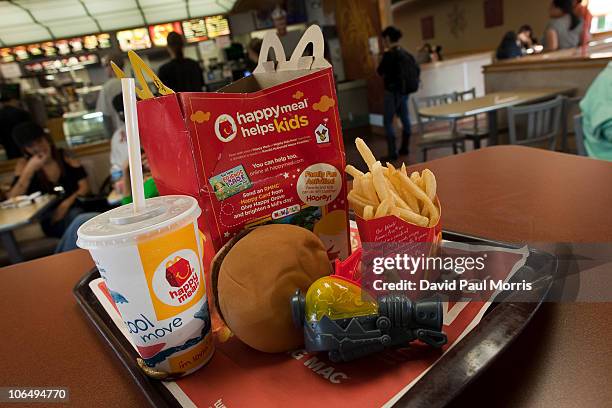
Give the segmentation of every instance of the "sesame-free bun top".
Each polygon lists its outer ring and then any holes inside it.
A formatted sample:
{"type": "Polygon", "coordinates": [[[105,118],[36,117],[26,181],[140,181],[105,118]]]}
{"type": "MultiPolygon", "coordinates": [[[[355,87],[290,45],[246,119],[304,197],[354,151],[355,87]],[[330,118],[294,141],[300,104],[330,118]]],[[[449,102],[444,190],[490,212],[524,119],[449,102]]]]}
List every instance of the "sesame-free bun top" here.
{"type": "Polygon", "coordinates": [[[235,242],[223,258],[219,268],[216,291],[217,302],[224,320],[233,333],[242,341],[253,348],[265,352],[282,352],[295,349],[303,344],[303,331],[294,326],[291,313],[290,298],[298,288],[304,293],[314,281],[331,273],[331,268],[325,248],[319,238],[310,231],[293,225],[281,224],[274,224],[258,227],[235,242]]]}

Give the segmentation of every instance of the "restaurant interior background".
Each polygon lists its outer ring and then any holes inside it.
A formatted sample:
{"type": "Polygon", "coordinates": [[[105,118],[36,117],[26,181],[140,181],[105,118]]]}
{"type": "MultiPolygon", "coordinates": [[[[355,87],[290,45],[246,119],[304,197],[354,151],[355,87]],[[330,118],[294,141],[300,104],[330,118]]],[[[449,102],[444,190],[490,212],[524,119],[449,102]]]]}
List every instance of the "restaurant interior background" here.
{"type": "MultiPolygon", "coordinates": [[[[368,0],[342,1],[320,0],[255,1],[251,0],[191,1],[30,0],[0,2],[0,84],[19,84],[19,102],[38,124],[46,128],[57,145],[72,149],[87,171],[90,188],[95,195],[109,183],[109,134],[104,125],[102,113],[96,110],[97,95],[109,77],[102,61],[105,55],[122,53],[128,72],[132,72],[125,52],[134,49],[155,72],[170,58],[165,46],[167,32],[180,32],[186,44],[184,55],[199,62],[204,71],[205,91],[214,91],[249,73],[247,49],[250,40],[275,29],[271,15],[279,5],[286,11],[288,30],[302,32],[309,24],[316,23],[323,27],[328,57],[333,65],[348,162],[357,161],[352,141],[357,136],[366,137],[376,155],[384,155],[386,148],[383,125],[383,84],[376,72],[378,59],[383,50],[380,34],[384,27],[393,24],[404,32],[400,44],[416,57],[425,43],[441,47],[442,60],[421,63],[421,87],[411,99],[475,89],[475,97],[492,92],[553,87],[566,89],[569,97],[579,100],[595,77],[612,58],[612,3],[605,0],[589,0],[588,6],[593,16],[588,44],[579,48],[527,56],[508,61],[495,61],[495,51],[505,33],[524,24],[531,25],[535,37],[541,36],[549,18],[549,0],[475,0],[453,1],[406,0],[400,1],[368,0]]],[[[44,238],[37,223],[33,222],[12,231],[26,259],[51,253],[56,239],[44,238]]],[[[557,149],[577,153],[572,121],[578,106],[573,103],[564,114],[565,121],[557,149]]],[[[8,159],[5,149],[0,148],[0,183],[6,192],[14,178],[15,158],[8,159]]],[[[415,136],[411,141],[409,162],[422,161],[416,107],[411,103],[409,109],[415,136]]],[[[452,146],[431,150],[429,159],[454,154],[452,146]]],[[[508,143],[504,113],[499,118],[501,143],[508,143]]],[[[476,121],[483,130],[487,125],[486,114],[481,114],[476,121]]],[[[473,139],[467,138],[466,149],[478,147],[473,139]]],[[[0,262],[10,263],[4,250],[0,262]]],[[[477,142],[486,146],[486,133],[477,142]]]]}
{"type": "MultiPolygon", "coordinates": [[[[439,360],[425,344],[380,352],[376,359],[357,361],[345,385],[328,382],[331,374],[348,376],[344,366],[318,354],[299,353],[256,354],[226,327],[211,364],[189,377],[194,393],[203,395],[200,405],[221,408],[231,398],[249,402],[227,406],[280,406],[282,398],[306,405],[306,395],[320,405],[372,406],[369,399],[385,394],[384,406],[520,406],[589,407],[610,406],[612,303],[605,295],[609,286],[612,228],[612,107],[609,90],[612,82],[612,0],[574,0],[572,7],[587,7],[591,15],[572,45],[549,51],[549,28],[556,18],[548,0],[0,0],[0,276],[0,304],[4,355],[0,353],[0,402],[9,387],[67,386],[71,404],[82,406],[155,406],[151,394],[174,392],[164,382],[147,378],[135,363],[137,355],[116,304],[140,305],[99,282],[105,267],[76,245],[76,227],[55,237],[45,233],[44,222],[67,200],[91,217],[130,201],[129,167],[112,165],[113,139],[126,126],[111,130],[103,89],[114,79],[107,60],[119,62],[128,77],[135,75],[127,52],[134,50],[155,73],[172,60],[167,34],[177,32],[187,56],[203,70],[202,91],[214,92],[253,73],[258,57],[251,47],[268,32],[278,33],[288,56],[303,32],[312,24],[320,25],[335,81],[326,81],[328,91],[335,87],[347,165],[347,179],[336,196],[345,210],[360,181],[371,183],[375,206],[366,220],[365,206],[350,209],[359,222],[379,221],[378,209],[391,202],[382,213],[385,219],[400,220],[397,197],[380,195],[373,185],[375,160],[406,164],[405,171],[376,167],[387,192],[412,183],[416,208],[425,218],[426,231],[450,246],[475,240],[477,248],[490,245],[499,253],[540,248],[551,253],[550,276],[525,266],[540,296],[537,301],[446,302],[445,319],[453,302],[452,322],[464,324],[439,360]],[[71,151],[62,159],[71,166],[75,158],[81,165],[79,183],[86,178],[90,193],[69,195],[56,185],[48,195],[25,191],[10,197],[33,154],[3,147],[11,138],[3,114],[23,109],[57,147],[71,151]],[[407,101],[411,137],[407,139],[395,93],[389,116],[389,93],[377,67],[390,46],[382,31],[391,25],[403,32],[399,45],[413,55],[420,65],[420,84],[407,101]],[[597,139],[590,119],[596,116],[609,137],[597,139]],[[356,140],[362,137],[375,155],[360,157],[356,140]],[[602,295],[596,300],[578,298],[581,290],[602,295]],[[433,179],[433,191],[425,185],[426,168],[433,179]],[[559,302],[548,296],[554,291],[568,296],[559,302]],[[391,153],[389,131],[395,132],[396,149],[391,153]],[[316,393],[321,384],[330,387],[330,393],[316,393]],[[418,378],[404,375],[417,366],[418,378]],[[504,44],[512,48],[512,58],[506,58],[504,44]],[[530,26],[530,38],[519,37],[530,26]],[[437,223],[428,224],[437,210],[437,223]]],[[[202,164],[206,148],[191,138],[185,166],[178,153],[166,161],[168,146],[150,142],[174,135],[154,132],[140,120],[142,140],[183,176],[202,164]]],[[[213,182],[225,174],[245,174],[247,189],[254,186],[244,168],[218,153],[214,178],[192,171],[198,194],[216,195],[215,204],[228,204],[213,182]]],[[[240,227],[222,237],[235,244],[247,226],[270,221],[315,224],[294,214],[305,208],[329,214],[298,196],[296,203],[240,227]]],[[[364,232],[353,222],[348,232],[346,215],[327,224],[318,232],[340,235],[356,249],[364,232]]],[[[282,236],[284,247],[268,258],[273,262],[309,244],[282,236]]],[[[257,281],[270,271],[244,256],[245,274],[257,281]]],[[[180,129],[194,129],[201,110],[172,123],[180,129]]],[[[141,272],[116,253],[116,270],[141,272]]],[[[334,257],[333,245],[318,251],[324,266],[334,257]]],[[[167,282],[175,257],[154,275],[167,282]]],[[[315,146],[320,126],[311,121],[314,132],[304,137],[315,146]]],[[[206,322],[208,310],[203,308],[189,318],[206,322]]],[[[147,195],[147,181],[161,184],[143,165],[147,195]]],[[[304,158],[324,161],[307,146],[304,158]]],[[[200,232],[196,223],[194,245],[203,247],[200,232]]],[[[143,349],[159,357],[159,343],[143,349]]],[[[276,177],[292,182],[288,170],[276,177]]],[[[341,149],[329,146],[341,163],[341,149]]],[[[383,222],[377,230],[395,232],[383,222]]],[[[205,219],[212,213],[200,202],[205,219]]],[[[299,180],[310,166],[292,176],[299,180]]],[[[276,330],[267,330],[267,337],[276,337],[276,330]]],[[[184,179],[172,173],[177,184],[184,179]]],[[[239,218],[233,210],[225,216],[239,218]]]]}

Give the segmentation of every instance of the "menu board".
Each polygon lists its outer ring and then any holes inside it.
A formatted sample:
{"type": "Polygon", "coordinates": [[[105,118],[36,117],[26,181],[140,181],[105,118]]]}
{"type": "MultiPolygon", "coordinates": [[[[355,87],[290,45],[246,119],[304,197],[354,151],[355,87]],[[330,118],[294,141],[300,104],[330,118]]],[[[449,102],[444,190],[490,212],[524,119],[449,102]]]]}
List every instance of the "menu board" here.
{"type": "Polygon", "coordinates": [[[81,38],[74,38],[69,41],[69,43],[71,48],[73,52],[79,52],[83,50],[83,39],[81,38]]]}
{"type": "Polygon", "coordinates": [[[31,44],[27,46],[27,50],[30,55],[34,57],[41,56],[43,53],[40,44],[31,44]]]}
{"type": "Polygon", "coordinates": [[[230,34],[229,23],[227,19],[221,15],[216,16],[205,17],[205,22],[207,33],[209,38],[214,38],[219,36],[228,35],[230,34]]]}
{"type": "Polygon", "coordinates": [[[93,50],[97,48],[98,46],[98,40],[96,35],[89,35],[83,37],[83,48],[87,50],[93,50]]]}
{"type": "Polygon", "coordinates": [[[41,47],[43,51],[45,57],[52,57],[57,55],[58,51],[56,47],[55,46],[54,42],[51,41],[49,42],[42,43],[41,47]]]}
{"type": "Polygon", "coordinates": [[[0,51],[0,61],[4,63],[9,63],[15,61],[15,57],[10,48],[1,48],[0,51]]]}
{"type": "Polygon", "coordinates": [[[181,26],[179,22],[175,22],[169,23],[160,24],[149,26],[149,32],[152,43],[156,46],[167,46],[167,37],[170,32],[176,32],[180,34],[182,33],[181,26]]]}
{"type": "Polygon", "coordinates": [[[117,39],[119,43],[120,49],[125,52],[132,50],[137,50],[149,48],[151,47],[151,43],[149,35],[147,29],[143,27],[144,28],[137,28],[129,30],[120,31],[116,33],[117,39]]]}
{"type": "Polygon", "coordinates": [[[102,33],[97,35],[98,44],[98,48],[102,49],[111,48],[112,44],[111,43],[110,33],[102,33]]]}
{"type": "Polygon", "coordinates": [[[60,40],[55,43],[55,45],[60,56],[61,55],[66,55],[71,53],[71,49],[68,40],[60,40]]]}
{"type": "Polygon", "coordinates": [[[17,61],[24,61],[29,59],[29,55],[25,46],[19,46],[13,48],[13,53],[16,57],[17,61]]]}
{"type": "Polygon", "coordinates": [[[208,36],[205,22],[204,18],[198,18],[194,19],[188,20],[182,22],[183,32],[187,43],[193,43],[208,40],[208,36]]]}

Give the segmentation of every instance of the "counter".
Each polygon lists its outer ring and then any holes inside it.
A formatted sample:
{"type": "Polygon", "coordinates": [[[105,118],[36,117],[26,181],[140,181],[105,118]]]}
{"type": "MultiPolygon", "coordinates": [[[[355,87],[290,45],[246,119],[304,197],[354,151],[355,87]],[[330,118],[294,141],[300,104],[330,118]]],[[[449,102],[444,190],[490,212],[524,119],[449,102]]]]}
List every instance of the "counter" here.
{"type": "Polygon", "coordinates": [[[519,89],[539,88],[543,86],[552,87],[571,87],[576,89],[576,96],[583,96],[593,80],[599,73],[612,59],[612,37],[603,40],[592,42],[584,49],[576,48],[529,56],[511,60],[498,62],[484,66],[485,87],[487,92],[504,91],[519,89]]]}

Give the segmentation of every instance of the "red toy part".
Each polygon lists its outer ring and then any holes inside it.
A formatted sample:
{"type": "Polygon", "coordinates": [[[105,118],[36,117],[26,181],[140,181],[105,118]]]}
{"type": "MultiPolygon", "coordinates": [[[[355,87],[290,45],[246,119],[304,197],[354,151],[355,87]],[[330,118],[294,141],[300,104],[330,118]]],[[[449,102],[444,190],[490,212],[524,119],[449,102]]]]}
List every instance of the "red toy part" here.
{"type": "Polygon", "coordinates": [[[169,262],[166,267],[166,279],[171,286],[176,287],[180,287],[187,281],[191,274],[193,270],[187,260],[178,256],[173,262],[169,262]]]}
{"type": "Polygon", "coordinates": [[[361,265],[362,249],[361,247],[356,250],[347,258],[343,262],[338,259],[335,260],[335,270],[333,276],[337,277],[356,284],[357,285],[361,285],[361,265]]]}

